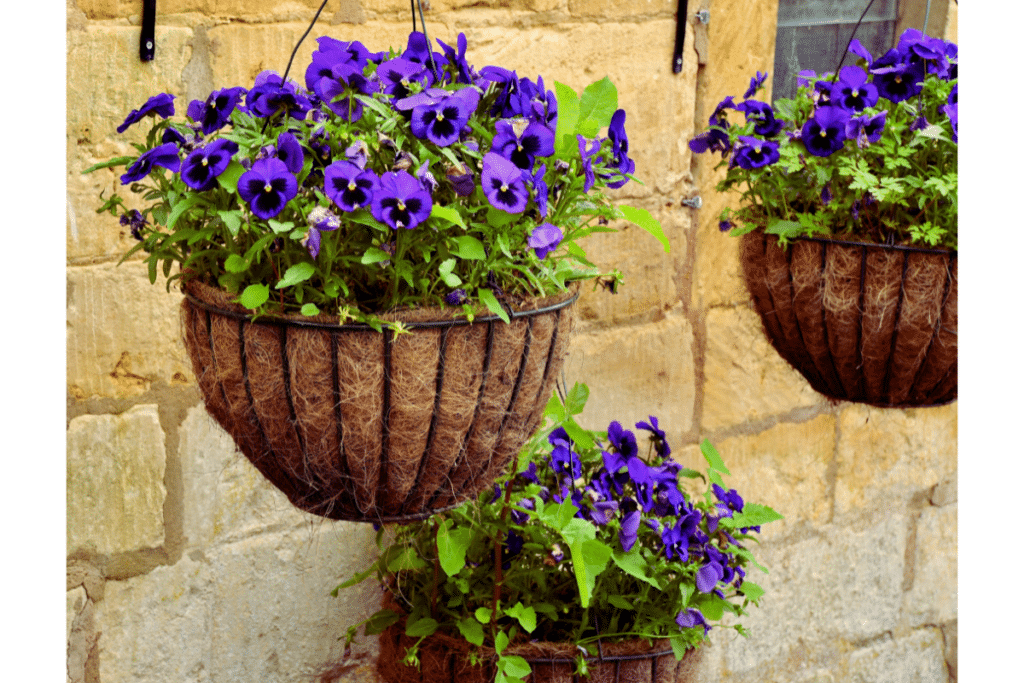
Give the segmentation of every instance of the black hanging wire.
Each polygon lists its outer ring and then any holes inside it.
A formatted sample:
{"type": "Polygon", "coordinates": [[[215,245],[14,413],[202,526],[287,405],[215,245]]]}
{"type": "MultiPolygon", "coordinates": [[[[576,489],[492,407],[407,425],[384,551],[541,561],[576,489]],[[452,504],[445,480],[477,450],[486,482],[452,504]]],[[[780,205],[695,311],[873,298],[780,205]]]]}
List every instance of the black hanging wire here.
{"type": "Polygon", "coordinates": [[[839,63],[835,69],[833,75],[832,82],[835,83],[838,77],[838,73],[841,68],[846,55],[849,51],[850,46],[855,38],[856,33],[864,19],[867,13],[873,5],[875,0],[870,0],[860,16],[847,43],[846,50],[843,51],[839,63]]]}

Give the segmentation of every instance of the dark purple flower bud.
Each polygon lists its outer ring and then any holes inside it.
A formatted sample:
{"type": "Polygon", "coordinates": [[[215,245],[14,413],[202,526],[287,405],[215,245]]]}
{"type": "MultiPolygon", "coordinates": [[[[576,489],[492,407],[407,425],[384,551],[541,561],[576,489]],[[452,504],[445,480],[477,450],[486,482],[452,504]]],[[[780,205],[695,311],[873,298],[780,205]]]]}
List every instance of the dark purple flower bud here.
{"type": "Polygon", "coordinates": [[[130,228],[131,235],[137,240],[142,241],[143,237],[142,232],[147,223],[142,214],[137,209],[132,209],[121,216],[119,220],[121,226],[130,228]]]}
{"type": "Polygon", "coordinates": [[[295,176],[290,173],[282,160],[275,158],[269,158],[254,162],[251,169],[242,174],[238,182],[238,193],[249,205],[254,215],[264,220],[276,217],[288,202],[297,195],[298,185],[295,176]]]}
{"type": "Polygon", "coordinates": [[[633,510],[622,518],[619,537],[620,545],[624,552],[629,552],[636,542],[637,538],[637,534],[642,516],[640,510],[633,510]]]}
{"type": "Polygon", "coordinates": [[[528,200],[528,191],[526,187],[521,169],[512,162],[493,152],[489,152],[484,157],[481,181],[485,195],[492,207],[511,213],[520,213],[525,210],[528,200]]]}
{"type": "Polygon", "coordinates": [[[748,88],[743,95],[744,100],[745,99],[752,97],[763,85],[767,77],[767,73],[763,73],[757,70],[755,77],[752,77],[748,88]]]}
{"type": "Polygon", "coordinates": [[[719,222],[719,228],[721,232],[727,232],[733,228],[733,224],[728,220],[724,220],[719,222]]]}
{"type": "Polygon", "coordinates": [[[558,227],[546,222],[539,225],[532,231],[528,240],[528,247],[533,248],[538,259],[543,259],[552,251],[556,248],[563,238],[563,233],[558,227]]]}
{"type": "Polygon", "coordinates": [[[387,172],[382,175],[371,202],[371,212],[375,219],[394,229],[412,229],[429,218],[433,205],[430,195],[413,176],[403,170],[396,172],[387,172]]]}
{"type": "Polygon", "coordinates": [[[184,183],[191,188],[198,191],[203,191],[211,189],[216,185],[216,178],[227,169],[231,162],[233,154],[238,151],[238,146],[235,142],[225,139],[219,139],[190,153],[181,166],[181,177],[184,183]]]}
{"type": "Polygon", "coordinates": [[[589,192],[595,182],[595,176],[593,168],[596,153],[600,150],[601,142],[598,138],[588,144],[587,139],[577,134],[578,147],[583,164],[583,171],[585,176],[584,193],[589,192]]]}
{"type": "Polygon", "coordinates": [[[438,186],[438,182],[429,170],[429,160],[422,163],[415,173],[415,177],[419,180],[422,186],[432,195],[436,190],[438,186]]]}
{"type": "Polygon", "coordinates": [[[460,163],[460,167],[450,166],[446,169],[446,176],[458,196],[469,196],[475,188],[473,172],[466,166],[460,163]]]}
{"type": "Polygon", "coordinates": [[[139,180],[147,176],[157,166],[167,168],[175,172],[179,170],[181,163],[178,153],[177,146],[173,143],[166,143],[141,154],[137,160],[127,167],[126,171],[121,177],[121,184],[126,184],[139,180]]]}
{"type": "MultiPolygon", "coordinates": [[[[444,298],[446,304],[456,306],[463,304],[468,300],[468,296],[466,290],[460,288],[450,291],[444,298]]],[[[534,463],[530,463],[533,468],[533,481],[536,482],[536,467],[534,463]]],[[[524,472],[519,474],[523,476],[524,472]]]]}
{"type": "Polygon", "coordinates": [[[118,133],[123,133],[126,129],[146,116],[151,115],[158,115],[162,118],[166,118],[174,114],[173,95],[162,93],[149,98],[139,109],[131,111],[122,124],[116,128],[118,133]]]}

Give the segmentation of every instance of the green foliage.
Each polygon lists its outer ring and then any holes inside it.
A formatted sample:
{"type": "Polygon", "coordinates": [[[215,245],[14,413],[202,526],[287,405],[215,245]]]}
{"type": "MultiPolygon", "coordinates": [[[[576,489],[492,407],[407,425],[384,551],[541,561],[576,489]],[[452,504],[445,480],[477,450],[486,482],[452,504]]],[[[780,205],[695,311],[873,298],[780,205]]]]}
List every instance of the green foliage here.
{"type": "MultiPolygon", "coordinates": [[[[529,639],[575,643],[589,652],[599,636],[604,643],[637,637],[669,639],[678,658],[707,637],[701,625],[682,627],[677,619],[697,613],[710,624],[728,614],[740,618],[765,592],[732,570],[748,566],[761,568],[743,542],[753,540],[756,527],[782,518],[769,507],[750,502],[725,509],[735,491],[726,492],[721,477],[730,473],[717,450],[706,440],[700,447],[708,465],[705,479],[724,487],[692,499],[680,492],[681,502],[667,508],[642,507],[642,491],[632,477],[637,465],[607,468],[606,455],[620,453],[609,433],[583,429],[574,418],[584,410],[590,390],[578,383],[560,400],[556,393],[546,407],[544,427],[524,446],[511,472],[492,489],[455,509],[396,528],[393,539],[370,568],[342,584],[339,589],[375,575],[406,615],[406,633],[420,638],[435,631],[462,638],[475,647],[490,646],[498,653],[496,679],[513,683],[531,674],[528,663],[508,649],[529,639]],[[697,529],[685,543],[688,554],[684,560],[676,546],[670,550],[663,534],[697,515],[697,529]],[[697,574],[714,557],[725,558],[727,574],[713,587],[698,583],[697,574]],[[632,544],[624,536],[624,515],[635,509],[643,510],[632,544]],[[576,478],[558,474],[555,451],[579,463],[576,478]],[[598,481],[610,486],[608,476],[617,477],[622,492],[603,496],[598,481]]],[[[695,475],[661,456],[668,444],[653,431],[634,457],[653,473],[676,473],[674,484],[665,479],[660,492],[677,491],[680,480],[695,475]]],[[[417,661],[418,644],[407,651],[407,661],[417,661]]],[[[389,618],[390,610],[381,610],[378,620],[389,618]]],[[[743,632],[736,618],[730,627],[743,632]]]]}

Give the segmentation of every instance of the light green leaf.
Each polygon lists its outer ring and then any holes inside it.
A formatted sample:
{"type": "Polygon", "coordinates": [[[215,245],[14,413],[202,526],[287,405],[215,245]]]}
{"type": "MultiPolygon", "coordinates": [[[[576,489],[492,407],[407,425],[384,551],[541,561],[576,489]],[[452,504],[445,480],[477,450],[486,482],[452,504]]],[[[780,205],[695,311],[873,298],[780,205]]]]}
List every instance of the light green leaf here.
{"type": "Polygon", "coordinates": [[[580,100],[579,113],[579,121],[576,127],[576,132],[588,138],[595,138],[601,128],[609,125],[611,117],[617,108],[617,89],[607,76],[601,80],[593,83],[585,88],[580,100]]]}
{"type": "Polygon", "coordinates": [[[572,440],[579,448],[587,450],[593,448],[595,443],[590,433],[582,428],[574,421],[570,419],[563,423],[563,427],[572,440]]]}
{"type": "Polygon", "coordinates": [[[389,254],[380,249],[373,247],[369,247],[359,261],[364,265],[378,263],[389,260],[391,258],[389,254]]]}
{"type": "Polygon", "coordinates": [[[738,590],[754,603],[764,594],[764,589],[758,585],[750,581],[745,579],[738,590]]]}
{"type": "MultiPolygon", "coordinates": [[[[570,544],[574,569],[580,594],[581,605],[584,609],[589,606],[597,578],[604,570],[607,565],[613,550],[598,540],[588,540],[570,544]]],[[[575,517],[573,521],[580,521],[594,528],[586,522],[575,517]]]]}
{"type": "Polygon", "coordinates": [[[439,267],[439,273],[443,281],[448,287],[453,288],[460,286],[462,284],[462,280],[456,275],[452,273],[452,271],[457,262],[455,258],[451,258],[442,262],[439,267]]]}
{"type": "Polygon", "coordinates": [[[300,262],[289,267],[282,278],[275,286],[276,289],[280,289],[298,284],[307,280],[315,273],[315,268],[311,263],[305,262],[300,262]]]}
{"type": "Polygon", "coordinates": [[[504,650],[507,646],[509,642],[509,637],[504,631],[500,631],[495,638],[495,642],[494,649],[499,656],[504,650]]]}
{"type": "Polygon", "coordinates": [[[294,228],[294,223],[290,221],[286,222],[280,222],[273,219],[269,219],[268,224],[276,235],[287,232],[293,228],[294,228]]]}
{"type": "Polygon", "coordinates": [[[677,660],[681,660],[685,654],[688,647],[685,637],[679,634],[674,634],[669,637],[671,646],[673,650],[673,653],[677,660]]]}
{"type": "Polygon", "coordinates": [[[570,414],[575,415],[582,413],[589,398],[589,389],[587,385],[579,383],[575,383],[571,390],[567,393],[565,404],[567,410],[570,414]]]}
{"type": "Polygon", "coordinates": [[[471,618],[464,618],[458,622],[458,627],[460,632],[467,642],[479,646],[483,645],[484,637],[484,631],[481,623],[471,618]]]}
{"type": "Polygon", "coordinates": [[[492,612],[491,608],[484,607],[480,607],[475,610],[474,615],[478,622],[485,624],[490,622],[491,618],[492,612]]]}
{"type": "Polygon", "coordinates": [[[228,228],[232,236],[237,236],[241,225],[241,212],[237,210],[235,211],[229,211],[224,210],[218,211],[218,215],[228,228]]]}
{"type": "Polygon", "coordinates": [[[769,223],[765,230],[765,234],[773,234],[782,236],[789,239],[799,236],[803,231],[803,226],[798,222],[779,219],[772,219],[769,223]]]}
{"type": "Polygon", "coordinates": [[[250,265],[249,262],[237,254],[230,254],[226,260],[224,266],[225,270],[231,273],[241,273],[248,269],[250,265]]]}
{"type": "Polygon", "coordinates": [[[227,168],[216,178],[219,185],[230,192],[236,192],[239,178],[245,172],[245,168],[236,160],[232,160],[227,168]]]}
{"type": "Polygon", "coordinates": [[[195,194],[186,197],[175,205],[170,212],[166,225],[167,230],[171,231],[179,218],[189,209],[203,201],[202,196],[195,194]]]}
{"type": "Polygon", "coordinates": [[[652,586],[656,589],[661,590],[661,584],[653,578],[646,575],[644,570],[650,564],[643,558],[639,545],[634,545],[630,552],[626,553],[615,549],[612,554],[612,559],[616,566],[627,574],[645,582],[652,586]]]}
{"type": "Polygon", "coordinates": [[[497,299],[491,290],[487,288],[479,288],[477,291],[478,298],[483,302],[490,312],[502,319],[504,322],[509,323],[510,321],[508,314],[501,306],[497,299]]]}
{"type": "Polygon", "coordinates": [[[302,306],[300,311],[302,315],[309,317],[317,315],[321,312],[315,304],[311,303],[307,303],[302,306]]]}
{"type": "Polygon", "coordinates": [[[647,210],[622,204],[619,208],[625,218],[645,230],[661,242],[664,248],[664,253],[669,253],[670,249],[669,241],[663,230],[661,224],[647,210]]]}
{"type": "Polygon", "coordinates": [[[465,229],[467,227],[461,215],[457,210],[450,206],[445,206],[434,203],[431,212],[431,217],[440,219],[459,226],[465,229]]]}
{"type": "Polygon", "coordinates": [[[730,473],[721,458],[717,450],[709,440],[705,439],[700,445],[700,449],[705,458],[713,470],[729,475],[730,473]]]}
{"type": "Polygon", "coordinates": [[[555,86],[558,114],[556,125],[556,152],[558,156],[563,157],[577,149],[577,142],[575,136],[576,127],[579,116],[580,105],[578,96],[572,88],[556,81],[555,86]]]}
{"type": "Polygon", "coordinates": [[[731,528],[740,528],[758,526],[774,521],[784,519],[784,517],[773,509],[764,505],[752,503],[745,504],[742,512],[734,514],[733,518],[723,518],[723,522],[728,521],[731,528]]]}
{"type": "Polygon", "coordinates": [[[405,632],[407,636],[416,637],[423,637],[431,635],[437,630],[438,622],[432,618],[428,617],[424,617],[407,623],[405,632]]]}
{"type": "Polygon", "coordinates": [[[390,626],[398,622],[401,616],[392,610],[386,609],[378,612],[368,619],[364,627],[366,635],[373,635],[380,634],[390,626]]]}
{"type": "Polygon", "coordinates": [[[269,286],[262,284],[253,284],[246,287],[236,301],[248,309],[256,309],[267,301],[269,297],[269,286]]]}
{"type": "Polygon", "coordinates": [[[446,523],[438,527],[437,540],[439,562],[446,575],[450,577],[456,575],[465,565],[466,552],[472,539],[472,530],[467,528],[459,528],[449,532],[451,521],[446,519],[446,523]]]}
{"type": "Polygon", "coordinates": [[[464,235],[459,237],[455,238],[456,247],[455,254],[464,259],[482,260],[486,258],[486,255],[483,243],[475,237],[468,235],[464,235]]]}
{"type": "Polygon", "coordinates": [[[521,602],[517,602],[515,605],[504,610],[506,615],[516,618],[525,631],[532,633],[536,627],[536,613],[533,607],[527,606],[523,606],[521,602]]]}
{"type": "Polygon", "coordinates": [[[517,215],[492,207],[488,207],[486,218],[487,225],[493,228],[502,227],[510,223],[516,219],[517,215]]]}
{"type": "Polygon", "coordinates": [[[725,600],[712,593],[701,595],[696,602],[697,607],[708,621],[717,621],[722,619],[726,604],[725,600]]]}
{"type": "Polygon", "coordinates": [[[417,569],[427,566],[425,561],[420,558],[413,548],[408,547],[404,547],[399,549],[390,556],[386,564],[388,572],[395,573],[402,570],[417,569]]]}
{"type": "Polygon", "coordinates": [[[511,655],[499,658],[499,666],[506,676],[523,679],[531,673],[530,665],[525,658],[517,655],[511,655]]]}

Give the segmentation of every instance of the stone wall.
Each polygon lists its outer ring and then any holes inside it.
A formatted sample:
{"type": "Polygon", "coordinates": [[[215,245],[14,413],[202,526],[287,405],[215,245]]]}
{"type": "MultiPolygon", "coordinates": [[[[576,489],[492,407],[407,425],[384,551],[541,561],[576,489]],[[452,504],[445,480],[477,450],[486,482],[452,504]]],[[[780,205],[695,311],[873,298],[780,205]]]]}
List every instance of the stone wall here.
{"type": "MultiPolygon", "coordinates": [[[[957,405],[913,410],[885,410],[826,400],[775,354],[765,339],[740,279],[735,241],[718,234],[716,214],[727,199],[716,195],[710,159],[692,158],[686,144],[724,95],[742,93],[754,71],[771,69],[777,0],[706,1],[712,20],[701,37],[689,23],[683,73],[670,71],[677,3],[670,0],[431,0],[426,16],[431,36],[452,43],[460,30],[468,35],[471,64],[496,64],[577,88],[607,75],[618,85],[642,187],[624,188],[622,196],[656,214],[673,243],[668,255],[637,229],[595,239],[589,250],[600,265],[621,267],[627,282],[618,295],[587,294],[566,378],[589,383],[593,396],[585,418],[592,427],[658,415],[684,465],[702,466],[696,443],[712,438],[735,475],[729,481],[751,500],[771,504],[787,518],[767,528],[759,555],[772,572],[758,581],[768,590],[761,607],[747,619],[748,640],[717,628],[704,658],[702,680],[719,682],[950,681],[956,678],[957,405]],[[700,194],[704,205],[700,211],[681,206],[680,199],[700,194]]],[[[319,4],[314,0],[159,0],[156,61],[137,61],[140,3],[126,0],[67,0],[67,661],[69,681],[96,683],[181,683],[185,681],[301,681],[342,660],[344,627],[375,611],[378,592],[370,585],[329,597],[339,579],[365,567],[372,559],[374,531],[365,525],[326,521],[298,512],[247,463],[205,412],[179,339],[178,292],[150,285],[140,264],[115,265],[132,240],[109,215],[95,215],[99,192],[114,189],[115,173],[79,174],[96,161],[129,152],[140,131],[113,132],[127,112],[158,92],[173,92],[184,102],[225,85],[246,84],[263,68],[281,69],[319,4]]],[[[411,25],[405,0],[331,0],[313,33],[361,41],[372,49],[403,45],[411,25]]],[[[373,682],[374,639],[362,640],[332,677],[373,682]]],[[[313,43],[300,48],[292,74],[304,71],[313,43]]]]}

